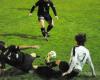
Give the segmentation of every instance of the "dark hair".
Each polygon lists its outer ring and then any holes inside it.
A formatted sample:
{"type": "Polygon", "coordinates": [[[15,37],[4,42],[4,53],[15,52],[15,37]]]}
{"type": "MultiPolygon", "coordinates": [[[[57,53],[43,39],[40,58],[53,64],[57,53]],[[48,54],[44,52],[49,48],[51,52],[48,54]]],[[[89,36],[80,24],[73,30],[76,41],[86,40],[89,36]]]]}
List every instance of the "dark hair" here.
{"type": "Polygon", "coordinates": [[[75,36],[75,40],[76,40],[78,45],[84,45],[84,44],[86,41],[86,34],[82,33],[80,33],[75,36]]]}
{"type": "Polygon", "coordinates": [[[4,41],[0,41],[0,50],[4,50],[5,49],[4,45],[5,47],[5,42],[4,41]]]}
{"type": "Polygon", "coordinates": [[[4,41],[0,41],[0,45],[3,45],[4,47],[5,43],[4,41]]]}
{"type": "MultiPolygon", "coordinates": [[[[41,1],[45,1],[43,0],[38,0],[41,1]]],[[[51,0],[46,0],[49,1],[51,0]]]]}

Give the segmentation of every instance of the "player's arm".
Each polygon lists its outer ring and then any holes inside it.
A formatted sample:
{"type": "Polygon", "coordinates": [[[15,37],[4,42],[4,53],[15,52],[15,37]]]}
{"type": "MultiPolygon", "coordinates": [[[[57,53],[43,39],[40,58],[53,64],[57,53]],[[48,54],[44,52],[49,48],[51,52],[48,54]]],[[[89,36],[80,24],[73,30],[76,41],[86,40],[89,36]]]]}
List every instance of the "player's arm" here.
{"type": "Polygon", "coordinates": [[[56,18],[58,19],[58,18],[57,14],[56,9],[53,3],[50,1],[50,5],[56,18]]]}
{"type": "Polygon", "coordinates": [[[35,8],[39,5],[39,1],[35,3],[35,6],[34,4],[30,11],[29,16],[31,16],[33,11],[34,11],[35,8]]]}
{"type": "Polygon", "coordinates": [[[38,45],[28,46],[21,45],[23,46],[19,46],[18,45],[19,49],[30,49],[28,48],[38,49],[40,48],[38,45]]]}
{"type": "Polygon", "coordinates": [[[45,61],[45,62],[47,66],[52,68],[53,67],[57,66],[57,65],[56,61],[52,61],[51,63],[50,59],[52,58],[48,57],[47,57],[45,61]]]}
{"type": "Polygon", "coordinates": [[[73,55],[73,48],[71,51],[70,59],[69,60],[69,65],[71,63],[73,55]]]}
{"type": "Polygon", "coordinates": [[[22,45],[16,46],[18,45],[11,45],[7,47],[10,51],[15,51],[23,49],[30,49],[28,48],[38,49],[40,47],[38,45],[34,45],[30,46],[22,45]]]}
{"type": "Polygon", "coordinates": [[[46,63],[49,63],[51,58],[51,54],[47,53],[49,54],[47,55],[45,61],[46,59],[46,63]]]}
{"type": "Polygon", "coordinates": [[[88,56],[88,63],[90,66],[92,72],[92,76],[96,76],[95,69],[94,71],[94,66],[91,59],[90,54],[88,56]]]}
{"type": "Polygon", "coordinates": [[[46,59],[45,59],[48,64],[50,61],[50,57],[48,55],[46,59]]]}

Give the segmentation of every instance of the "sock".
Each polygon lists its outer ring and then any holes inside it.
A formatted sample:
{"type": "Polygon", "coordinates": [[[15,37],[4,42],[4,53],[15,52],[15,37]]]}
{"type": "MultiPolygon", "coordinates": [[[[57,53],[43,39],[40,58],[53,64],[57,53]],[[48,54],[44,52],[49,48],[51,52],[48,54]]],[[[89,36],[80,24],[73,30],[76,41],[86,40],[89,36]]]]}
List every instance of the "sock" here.
{"type": "Polygon", "coordinates": [[[42,35],[45,37],[46,30],[44,29],[46,28],[41,28],[42,35]]]}
{"type": "Polygon", "coordinates": [[[48,25],[47,32],[49,32],[53,27],[53,25],[48,25]]]}

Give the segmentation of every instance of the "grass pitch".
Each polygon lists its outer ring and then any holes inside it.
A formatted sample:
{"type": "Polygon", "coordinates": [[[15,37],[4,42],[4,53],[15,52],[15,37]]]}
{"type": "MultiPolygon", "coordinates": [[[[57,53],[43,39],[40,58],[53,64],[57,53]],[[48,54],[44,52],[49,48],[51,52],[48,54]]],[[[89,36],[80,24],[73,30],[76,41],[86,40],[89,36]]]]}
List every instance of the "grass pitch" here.
{"type": "MultiPolygon", "coordinates": [[[[75,79],[78,80],[100,80],[100,62],[99,58],[100,48],[100,1],[98,0],[57,0],[53,0],[53,1],[56,6],[57,11],[59,18],[59,20],[56,20],[51,10],[51,15],[52,15],[54,20],[55,26],[50,33],[51,37],[50,36],[49,41],[45,41],[42,36],[40,31],[40,27],[39,27],[37,18],[36,13],[37,15],[37,9],[34,11],[32,16],[30,17],[28,16],[29,12],[29,11],[32,6],[37,0],[0,0],[0,40],[2,40],[6,42],[6,45],[14,44],[17,45],[33,45],[35,44],[40,45],[41,48],[37,50],[35,50],[30,49],[25,51],[30,54],[30,53],[35,52],[39,54],[43,59],[47,53],[48,52],[52,50],[55,50],[57,53],[57,59],[65,60],[67,61],[69,60],[70,52],[71,49],[74,45],[75,44],[74,39],[75,34],[80,33],[78,32],[83,32],[87,34],[87,40],[86,47],[90,50],[93,61],[97,76],[96,78],[91,78],[90,75],[90,71],[86,64],[83,71],[81,74],[82,75],[75,79]]],[[[1,77],[0,80],[41,80],[40,78],[35,75],[29,74],[25,74],[27,75],[23,75],[15,77],[1,77]]],[[[42,60],[38,60],[34,63],[39,64],[43,63],[42,60]]]]}

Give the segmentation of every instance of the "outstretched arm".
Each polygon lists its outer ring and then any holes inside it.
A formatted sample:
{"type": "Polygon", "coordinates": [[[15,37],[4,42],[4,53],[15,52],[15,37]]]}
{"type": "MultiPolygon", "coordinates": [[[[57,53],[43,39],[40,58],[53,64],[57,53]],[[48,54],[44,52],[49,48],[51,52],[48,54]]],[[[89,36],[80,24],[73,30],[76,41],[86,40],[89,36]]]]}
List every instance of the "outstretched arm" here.
{"type": "Polygon", "coordinates": [[[37,45],[32,45],[34,46],[18,46],[20,50],[21,49],[29,49],[30,48],[37,49],[41,48],[37,45]]]}
{"type": "Polygon", "coordinates": [[[90,54],[88,57],[88,63],[90,66],[92,72],[92,76],[96,76],[95,69],[94,71],[94,66],[91,59],[90,54]]]}
{"type": "Polygon", "coordinates": [[[57,14],[56,9],[53,3],[50,1],[50,5],[52,9],[55,16],[56,18],[57,16],[57,20],[58,18],[57,14]]]}
{"type": "Polygon", "coordinates": [[[48,54],[45,60],[46,60],[47,63],[49,63],[51,58],[51,56],[48,52],[48,54]]]}
{"type": "Polygon", "coordinates": [[[34,9],[38,6],[39,2],[39,1],[35,3],[35,6],[34,4],[30,11],[29,16],[31,16],[33,11],[34,11],[34,9]]]}

